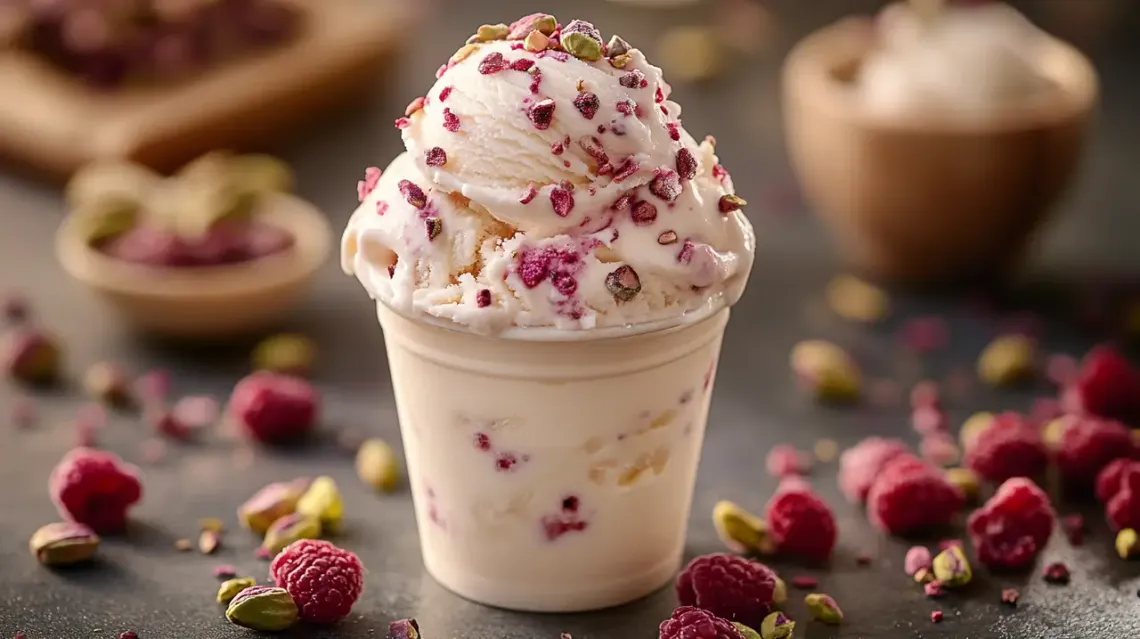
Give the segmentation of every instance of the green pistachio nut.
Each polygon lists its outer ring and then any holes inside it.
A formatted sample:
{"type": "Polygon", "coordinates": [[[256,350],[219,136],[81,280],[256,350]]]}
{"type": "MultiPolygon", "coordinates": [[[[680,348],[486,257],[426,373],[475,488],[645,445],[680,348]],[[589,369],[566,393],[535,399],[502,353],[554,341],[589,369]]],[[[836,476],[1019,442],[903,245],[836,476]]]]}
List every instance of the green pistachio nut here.
{"type": "Polygon", "coordinates": [[[316,539],[320,537],[322,529],[320,520],[314,517],[304,516],[299,513],[295,513],[281,518],[272,524],[267,531],[263,541],[262,546],[272,554],[275,555],[294,542],[303,539],[316,539]]]}
{"type": "Polygon", "coordinates": [[[297,514],[319,520],[322,530],[332,532],[338,528],[343,518],[344,505],[338,486],[332,478],[325,476],[316,477],[298,502],[296,510],[297,514]]]}
{"type": "Polygon", "coordinates": [[[933,560],[932,568],[935,579],[939,581],[944,588],[956,588],[968,584],[972,578],[972,569],[969,561],[961,547],[955,544],[948,547],[937,555],[933,560]]]}
{"type": "Polygon", "coordinates": [[[232,181],[238,188],[256,195],[261,196],[273,193],[287,193],[293,191],[294,179],[292,170],[287,163],[276,157],[264,154],[247,154],[234,157],[231,163],[232,181]]]}
{"type": "Polygon", "coordinates": [[[251,359],[255,370],[266,370],[294,375],[304,376],[311,372],[317,356],[316,345],[311,339],[303,335],[290,333],[283,333],[268,337],[257,344],[252,353],[251,359]]]}
{"type": "Polygon", "coordinates": [[[773,605],[778,608],[783,606],[788,601],[787,587],[785,581],[777,575],[775,578],[775,585],[773,593],[773,605]]]}
{"type": "Polygon", "coordinates": [[[761,625],[760,636],[763,639],[787,639],[792,637],[796,623],[779,611],[771,613],[765,617],[761,625]]]}
{"type": "Polygon", "coordinates": [[[139,203],[116,195],[108,195],[102,199],[89,202],[74,210],[73,214],[83,237],[89,244],[96,244],[119,235],[135,227],[139,220],[139,203]]]}
{"type": "Polygon", "coordinates": [[[296,603],[284,588],[265,586],[253,586],[240,591],[231,601],[226,612],[227,619],[233,624],[258,631],[275,632],[288,629],[298,622],[298,609],[296,603]]]}
{"type": "Polygon", "coordinates": [[[361,480],[367,485],[378,491],[391,491],[399,484],[400,476],[400,465],[397,456],[390,446],[383,439],[373,438],[365,441],[357,451],[356,462],[357,473],[361,480]]]}
{"type": "Polygon", "coordinates": [[[764,520],[730,501],[720,501],[714,506],[713,515],[713,523],[721,540],[730,550],[740,553],[751,552],[765,554],[770,550],[771,542],[768,535],[767,526],[764,520]]]}
{"type": "Polygon", "coordinates": [[[1007,386],[1032,377],[1034,370],[1036,347],[1034,340],[1024,335],[1004,335],[996,338],[982,351],[977,364],[979,378],[992,386],[1007,386]]]}
{"type": "Polygon", "coordinates": [[[748,626],[738,622],[732,622],[732,624],[740,634],[743,639],[761,639],[761,634],[748,626]]]}
{"type": "Polygon", "coordinates": [[[599,39],[590,34],[581,32],[570,32],[568,33],[564,31],[561,37],[561,43],[564,50],[580,60],[593,61],[599,60],[602,56],[603,45],[599,39]]]}
{"type": "Polygon", "coordinates": [[[961,492],[968,502],[976,502],[979,494],[981,479],[973,469],[958,467],[953,468],[949,468],[945,470],[945,478],[961,492]]]}
{"type": "Polygon", "coordinates": [[[793,348],[790,359],[792,370],[803,386],[819,400],[827,402],[849,402],[858,399],[861,392],[861,373],[858,366],[846,351],[834,344],[823,340],[807,340],[799,343],[793,348]]]}
{"type": "Polygon", "coordinates": [[[240,524],[258,534],[265,534],[273,523],[283,517],[295,512],[297,503],[300,498],[308,488],[311,481],[307,478],[302,478],[289,482],[275,482],[264,487],[243,504],[237,512],[240,524]]]}
{"type": "Polygon", "coordinates": [[[1115,542],[1115,548],[1120,558],[1127,560],[1137,558],[1140,554],[1140,537],[1135,529],[1125,528],[1118,532],[1115,542]]]}
{"type": "Polygon", "coordinates": [[[222,604],[228,604],[241,592],[246,589],[257,585],[255,579],[251,577],[242,577],[230,579],[220,584],[216,599],[217,603],[222,604]]]}
{"type": "Polygon", "coordinates": [[[58,522],[45,525],[37,530],[29,540],[29,549],[41,564],[49,566],[64,566],[89,561],[98,549],[101,540],[92,529],[85,525],[72,522],[58,522]]]}
{"type": "Polygon", "coordinates": [[[805,596],[805,604],[813,619],[829,625],[839,625],[842,621],[844,616],[836,601],[829,595],[821,593],[812,593],[805,596]]]}

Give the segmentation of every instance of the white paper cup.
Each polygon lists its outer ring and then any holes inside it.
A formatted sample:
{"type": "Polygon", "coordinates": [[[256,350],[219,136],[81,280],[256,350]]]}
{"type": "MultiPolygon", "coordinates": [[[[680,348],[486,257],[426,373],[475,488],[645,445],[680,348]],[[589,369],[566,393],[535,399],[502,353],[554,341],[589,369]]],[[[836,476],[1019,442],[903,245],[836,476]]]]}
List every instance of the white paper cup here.
{"type": "Polygon", "coordinates": [[[729,312],[725,308],[693,323],[645,333],[574,339],[569,332],[519,330],[508,337],[487,337],[405,317],[378,303],[378,315],[384,331],[424,561],[428,572],[447,589],[476,602],[515,610],[565,612],[606,608],[641,598],[670,582],[680,565],[717,358],[729,312]]]}

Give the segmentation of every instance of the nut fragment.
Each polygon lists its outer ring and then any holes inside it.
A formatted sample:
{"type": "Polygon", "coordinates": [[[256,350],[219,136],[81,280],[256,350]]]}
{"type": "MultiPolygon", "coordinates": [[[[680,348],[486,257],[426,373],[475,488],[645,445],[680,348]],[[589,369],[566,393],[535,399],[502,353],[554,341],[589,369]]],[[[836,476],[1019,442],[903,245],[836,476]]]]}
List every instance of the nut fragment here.
{"type": "Polygon", "coordinates": [[[268,552],[274,555],[281,552],[285,547],[294,542],[303,539],[318,539],[322,532],[320,519],[295,513],[283,517],[274,522],[266,532],[262,545],[268,552]]]}
{"type": "Polygon", "coordinates": [[[821,593],[812,593],[805,596],[805,604],[813,619],[829,625],[839,625],[843,619],[843,613],[834,599],[828,595],[821,593]]]}
{"type": "Polygon", "coordinates": [[[327,476],[320,476],[313,480],[308,489],[297,502],[296,513],[303,516],[318,519],[321,525],[321,529],[327,532],[335,531],[339,526],[343,517],[344,506],[342,497],[338,487],[334,480],[327,476]]]}
{"type": "Polygon", "coordinates": [[[218,531],[208,529],[202,531],[199,536],[198,547],[201,553],[209,555],[217,551],[221,544],[221,536],[218,531]]]}
{"type": "Polygon", "coordinates": [[[361,444],[357,452],[356,461],[357,474],[364,483],[379,491],[391,491],[398,485],[400,476],[400,465],[396,455],[390,446],[384,440],[377,438],[371,438],[361,444]]]}
{"type": "Polygon", "coordinates": [[[829,305],[836,314],[845,319],[869,323],[879,321],[887,315],[889,308],[889,299],[886,293],[877,287],[850,275],[840,275],[832,280],[827,287],[826,295],[829,305]]]}
{"type": "Polygon", "coordinates": [[[721,540],[730,550],[740,553],[748,553],[770,554],[775,550],[773,541],[769,537],[766,524],[762,519],[730,501],[720,501],[713,508],[713,523],[721,540]]]}
{"type": "Polygon", "coordinates": [[[949,483],[955,486],[961,492],[968,502],[976,502],[979,496],[980,484],[980,477],[973,469],[958,467],[945,469],[945,477],[949,483]]]}
{"type": "Polygon", "coordinates": [[[563,27],[560,37],[561,45],[565,51],[582,60],[593,61],[599,60],[602,56],[603,44],[600,33],[591,23],[581,20],[574,20],[563,27]]]}
{"type": "Polygon", "coordinates": [[[217,603],[222,604],[228,604],[242,591],[256,585],[256,579],[249,577],[242,577],[227,580],[220,585],[216,598],[217,603]]]}
{"type": "Polygon", "coordinates": [[[407,619],[402,619],[390,622],[389,627],[389,637],[392,639],[421,639],[420,631],[417,620],[411,617],[407,619]]]}
{"type": "Polygon", "coordinates": [[[131,380],[120,366],[109,362],[102,362],[89,367],[84,376],[84,386],[86,391],[92,398],[108,404],[121,406],[130,403],[131,397],[131,380]]]}
{"type": "Polygon", "coordinates": [[[739,622],[732,622],[733,625],[739,633],[742,639],[761,639],[761,635],[755,630],[739,622]]]}
{"type": "Polygon", "coordinates": [[[286,630],[298,622],[298,608],[290,595],[284,588],[265,586],[254,586],[243,590],[234,597],[227,608],[226,617],[233,624],[255,630],[273,632],[286,630]]]}
{"type": "Polygon", "coordinates": [[[547,36],[536,30],[531,32],[524,40],[524,49],[531,52],[539,52],[547,49],[550,43],[550,38],[547,36]]]}
{"type": "Polygon", "coordinates": [[[1115,548],[1121,559],[1133,559],[1140,556],[1140,537],[1134,529],[1126,528],[1119,531],[1115,540],[1115,548]]]}
{"type": "Polygon", "coordinates": [[[300,376],[305,376],[311,371],[317,355],[315,342],[303,335],[290,333],[283,333],[268,337],[257,344],[252,353],[253,370],[269,370],[274,372],[300,376]]]}
{"type": "Polygon", "coordinates": [[[861,374],[857,365],[847,352],[835,344],[821,340],[808,340],[798,343],[793,349],[791,355],[791,367],[802,385],[821,401],[836,402],[854,401],[859,397],[861,389],[861,374]]]}
{"type": "Polygon", "coordinates": [[[777,575],[775,578],[775,585],[773,591],[773,605],[776,607],[781,607],[786,603],[788,598],[787,591],[787,586],[785,581],[777,575]]]}
{"type": "Polygon", "coordinates": [[[34,533],[29,542],[29,549],[41,564],[49,566],[58,566],[69,565],[90,560],[99,547],[100,539],[92,529],[85,525],[72,522],[56,522],[41,527],[34,533]]]}
{"type": "Polygon", "coordinates": [[[533,32],[538,32],[544,35],[548,36],[553,34],[557,27],[557,19],[552,15],[541,13],[535,13],[523,17],[513,22],[510,26],[508,35],[506,36],[508,40],[521,40],[525,38],[533,32]]]}
{"type": "Polygon", "coordinates": [[[986,383],[996,386],[1006,386],[1033,377],[1036,352],[1035,341],[1025,335],[1015,335],[998,336],[982,351],[977,364],[979,377],[986,383]]]}
{"type": "Polygon", "coordinates": [[[714,29],[701,26],[681,26],[670,29],[663,34],[658,43],[658,57],[671,80],[686,82],[693,82],[705,80],[715,77],[724,69],[724,56],[720,38],[714,29]]]}
{"type": "Polygon", "coordinates": [[[239,520],[243,526],[259,534],[264,534],[275,521],[294,512],[299,499],[309,487],[310,479],[302,478],[288,482],[275,482],[264,487],[243,504],[238,511],[239,520]]]}
{"type": "Polygon", "coordinates": [[[967,451],[971,449],[979,434],[992,424],[994,419],[994,413],[982,411],[971,415],[962,425],[959,434],[959,440],[963,450],[967,451]]]}
{"type": "Polygon", "coordinates": [[[968,559],[959,545],[950,545],[937,555],[933,561],[933,573],[938,582],[945,588],[954,588],[964,586],[972,580],[972,569],[968,559]]]}
{"type": "Polygon", "coordinates": [[[1049,450],[1054,451],[1060,448],[1062,438],[1065,432],[1075,422],[1075,417],[1070,415],[1064,415],[1048,422],[1042,429],[1042,441],[1049,450]]]}
{"type": "Polygon", "coordinates": [[[471,37],[468,41],[469,43],[482,42],[488,42],[505,39],[510,34],[510,26],[500,23],[493,25],[485,24],[478,27],[476,34],[471,37]]]}
{"type": "Polygon", "coordinates": [[[781,612],[775,611],[766,616],[762,622],[759,635],[763,639],[785,639],[792,637],[796,623],[781,612]]]}
{"type": "Polygon", "coordinates": [[[605,277],[605,285],[607,289],[618,301],[627,302],[633,299],[641,290],[641,284],[639,276],[633,268],[628,265],[624,265],[619,267],[605,277]]]}

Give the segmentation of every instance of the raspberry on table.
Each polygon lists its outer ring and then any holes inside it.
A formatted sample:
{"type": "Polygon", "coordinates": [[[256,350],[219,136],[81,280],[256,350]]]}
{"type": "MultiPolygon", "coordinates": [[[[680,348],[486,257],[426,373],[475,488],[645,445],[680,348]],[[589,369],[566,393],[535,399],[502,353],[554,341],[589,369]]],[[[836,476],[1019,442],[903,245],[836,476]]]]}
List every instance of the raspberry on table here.
{"type": "Polygon", "coordinates": [[[850,501],[858,503],[864,501],[875,479],[885,464],[897,456],[910,453],[910,447],[901,440],[876,437],[868,437],[842,453],[839,460],[838,480],[839,488],[850,501]]]}
{"type": "Polygon", "coordinates": [[[1082,412],[1131,424],[1135,423],[1140,414],[1140,372],[1121,354],[1109,346],[1103,345],[1090,350],[1084,358],[1074,381],[1064,395],[1064,401],[1069,412],[1082,412]]]}
{"type": "Polygon", "coordinates": [[[742,635],[732,623],[722,618],[718,617],[703,609],[690,606],[682,606],[675,609],[670,618],[662,622],[659,627],[659,639],[743,639],[742,635]]]}
{"type": "Polygon", "coordinates": [[[1017,568],[1030,563],[1045,546],[1050,538],[1056,517],[1047,494],[1030,479],[1019,477],[1010,479],[1003,483],[988,502],[970,515],[967,526],[979,561],[988,566],[998,568],[1017,568]]]}
{"type": "Polygon", "coordinates": [[[768,503],[766,516],[770,531],[780,551],[818,562],[826,561],[830,557],[837,540],[837,529],[834,515],[826,503],[809,490],[793,490],[779,491],[768,503]]]}
{"type": "Polygon", "coordinates": [[[1133,468],[1140,472],[1140,461],[1126,458],[1120,458],[1109,463],[1098,473],[1095,484],[1096,497],[1101,503],[1106,503],[1120,491],[1123,485],[1123,476],[1126,469],[1133,468]]]}
{"type": "Polygon", "coordinates": [[[810,462],[806,455],[790,444],[779,444],[771,448],[766,458],[766,466],[768,473],[774,477],[782,478],[791,475],[802,475],[810,471],[810,462]]]}
{"type": "Polygon", "coordinates": [[[68,452],[54,468],[49,479],[49,489],[51,497],[61,516],[68,520],[84,524],[102,534],[119,532],[125,529],[128,509],[142,498],[142,487],[136,467],[125,463],[114,453],[87,448],[77,448],[68,452]]]}
{"type": "Polygon", "coordinates": [[[1128,528],[1136,529],[1140,528],[1140,467],[1131,465],[1124,468],[1120,475],[1118,490],[1108,501],[1106,505],[1106,514],[1108,522],[1114,531],[1118,531],[1128,528]]]}
{"type": "Polygon", "coordinates": [[[1119,422],[1089,416],[1075,417],[1062,434],[1060,444],[1055,454],[1055,459],[1064,480],[1069,484],[1087,487],[1093,484],[1101,470],[1111,462],[1119,458],[1140,458],[1140,451],[1134,443],[1131,431],[1119,422]]]}
{"type": "Polygon", "coordinates": [[[277,586],[286,589],[297,605],[301,619],[313,623],[330,625],[346,617],[363,590],[363,566],[356,554],[323,540],[305,540],[293,542],[274,558],[270,566],[270,573],[277,586]]]}
{"type": "Polygon", "coordinates": [[[695,557],[678,575],[675,585],[679,601],[682,606],[695,606],[730,621],[736,621],[753,628],[757,628],[772,608],[776,584],[776,575],[767,566],[743,557],[727,553],[715,553],[695,557]]]}
{"type": "Polygon", "coordinates": [[[321,398],[316,388],[308,381],[299,377],[266,371],[258,371],[240,380],[233,390],[229,405],[229,412],[251,437],[267,443],[278,443],[297,439],[309,432],[320,408],[321,398]]]}
{"type": "Polygon", "coordinates": [[[1002,482],[1013,477],[1032,477],[1040,475],[1048,465],[1048,454],[1038,429],[1016,412],[1006,412],[995,416],[988,426],[979,432],[966,452],[966,465],[984,478],[994,482],[1002,482]]]}
{"type": "Polygon", "coordinates": [[[872,523],[888,533],[900,535],[947,524],[964,504],[964,495],[948,481],[941,470],[910,455],[906,454],[895,458],[882,469],[867,495],[867,514],[872,523]]]}

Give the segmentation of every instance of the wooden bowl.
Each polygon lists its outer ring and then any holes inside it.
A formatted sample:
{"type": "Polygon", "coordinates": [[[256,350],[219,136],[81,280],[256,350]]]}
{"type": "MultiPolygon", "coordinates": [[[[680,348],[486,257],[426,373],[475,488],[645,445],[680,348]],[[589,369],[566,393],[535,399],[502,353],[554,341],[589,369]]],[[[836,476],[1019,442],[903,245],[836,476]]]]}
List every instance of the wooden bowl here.
{"type": "Polygon", "coordinates": [[[949,113],[885,118],[862,107],[854,81],[860,62],[875,43],[870,19],[850,18],[820,30],[799,43],[788,56],[783,71],[784,126],[791,160],[808,202],[819,211],[844,256],[858,269],[895,282],[922,284],[993,276],[1018,263],[1031,237],[1072,178],[1079,159],[1087,123],[1098,99],[1098,76],[1087,58],[1068,44],[1048,37],[1040,52],[1039,67],[1059,88],[998,109],[983,121],[955,119],[949,113]]]}
{"type": "Polygon", "coordinates": [[[65,218],[56,236],[57,257],[68,274],[94,291],[109,303],[129,323],[145,331],[169,337],[205,339],[227,337],[253,332],[270,324],[296,303],[328,256],[331,245],[331,233],[325,217],[310,204],[294,196],[279,194],[268,197],[258,214],[264,222],[287,230],[294,237],[294,246],[280,253],[239,264],[203,267],[150,267],[117,260],[92,247],[71,215],[65,218]]]}

